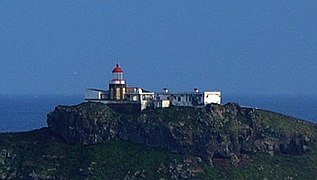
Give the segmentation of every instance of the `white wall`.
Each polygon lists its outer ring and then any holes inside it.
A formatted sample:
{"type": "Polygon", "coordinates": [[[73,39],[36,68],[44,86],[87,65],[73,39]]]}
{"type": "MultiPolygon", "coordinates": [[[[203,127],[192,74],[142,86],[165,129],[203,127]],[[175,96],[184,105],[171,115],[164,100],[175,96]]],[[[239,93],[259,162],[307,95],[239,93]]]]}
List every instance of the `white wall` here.
{"type": "Polygon", "coordinates": [[[101,90],[93,89],[86,89],[85,95],[85,99],[88,100],[95,100],[108,99],[108,95],[105,91],[101,90]]]}
{"type": "Polygon", "coordinates": [[[85,98],[86,100],[93,99],[100,99],[100,91],[95,90],[87,89],[85,93],[85,98]]]}
{"type": "Polygon", "coordinates": [[[212,103],[221,104],[221,92],[219,91],[215,91],[211,92],[204,92],[204,105],[210,104],[212,103]]]}

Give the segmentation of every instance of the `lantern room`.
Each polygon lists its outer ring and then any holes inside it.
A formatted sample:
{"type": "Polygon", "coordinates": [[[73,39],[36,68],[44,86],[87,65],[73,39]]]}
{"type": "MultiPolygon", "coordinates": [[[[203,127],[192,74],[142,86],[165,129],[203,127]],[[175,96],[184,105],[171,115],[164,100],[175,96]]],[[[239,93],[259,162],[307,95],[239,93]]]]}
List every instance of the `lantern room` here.
{"type": "Polygon", "coordinates": [[[113,69],[112,74],[112,79],[115,80],[123,80],[123,71],[121,67],[120,68],[119,64],[116,64],[116,67],[113,69]]]}

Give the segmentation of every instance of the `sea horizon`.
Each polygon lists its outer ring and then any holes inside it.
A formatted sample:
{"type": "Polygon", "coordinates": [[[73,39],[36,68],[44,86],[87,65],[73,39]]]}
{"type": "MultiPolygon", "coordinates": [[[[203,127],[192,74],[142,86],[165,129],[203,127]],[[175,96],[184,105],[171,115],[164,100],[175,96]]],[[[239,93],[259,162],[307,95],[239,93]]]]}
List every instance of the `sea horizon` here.
{"type": "MultiPolygon", "coordinates": [[[[52,112],[57,105],[75,105],[84,102],[84,94],[72,94],[68,95],[60,94],[24,95],[16,95],[0,94],[0,123],[1,121],[0,132],[14,132],[29,131],[45,127],[47,127],[46,120],[46,115],[50,112],[52,112]]],[[[233,102],[237,103],[242,106],[252,107],[275,112],[300,119],[312,122],[317,123],[317,112],[315,111],[317,108],[317,95],[278,95],[274,94],[266,95],[259,95],[227,94],[222,96],[222,104],[233,102]]]]}

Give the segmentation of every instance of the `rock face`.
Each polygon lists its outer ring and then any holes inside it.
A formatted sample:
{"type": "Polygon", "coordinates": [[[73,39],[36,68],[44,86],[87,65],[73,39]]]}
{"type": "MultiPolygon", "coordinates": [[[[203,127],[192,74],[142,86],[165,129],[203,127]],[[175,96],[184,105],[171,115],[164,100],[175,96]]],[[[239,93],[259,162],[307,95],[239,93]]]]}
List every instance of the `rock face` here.
{"type": "Polygon", "coordinates": [[[87,103],[76,106],[69,107],[65,106],[57,106],[54,112],[49,113],[47,121],[49,128],[50,128],[62,136],[67,142],[72,144],[77,143],[83,144],[85,145],[98,143],[116,138],[119,130],[120,116],[107,106],[97,103],[87,103]]]}
{"type": "Polygon", "coordinates": [[[278,154],[301,154],[306,152],[311,139],[307,134],[299,132],[293,133],[286,132],[280,129],[275,129],[264,123],[263,119],[256,109],[248,108],[242,108],[238,104],[232,103],[224,105],[211,104],[203,108],[183,107],[173,107],[166,109],[152,109],[146,110],[137,115],[130,115],[117,113],[107,106],[100,103],[85,103],[75,106],[57,106],[54,111],[48,114],[47,124],[49,128],[59,134],[69,143],[73,143],[87,145],[105,142],[114,139],[119,139],[128,140],[136,143],[145,144],[152,147],[160,147],[179,154],[187,154],[201,157],[212,165],[212,158],[223,158],[230,159],[232,164],[238,164],[242,155],[250,153],[261,152],[267,153],[271,155],[278,154]]]}

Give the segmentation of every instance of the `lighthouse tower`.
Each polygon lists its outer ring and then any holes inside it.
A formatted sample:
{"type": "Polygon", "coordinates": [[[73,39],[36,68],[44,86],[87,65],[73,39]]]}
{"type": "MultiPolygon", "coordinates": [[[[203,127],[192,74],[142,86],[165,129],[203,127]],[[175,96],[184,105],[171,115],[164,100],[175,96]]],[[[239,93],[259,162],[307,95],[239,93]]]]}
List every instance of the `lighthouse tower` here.
{"type": "Polygon", "coordinates": [[[124,100],[125,95],[126,91],[126,83],[124,79],[123,78],[123,71],[119,64],[116,64],[116,67],[113,69],[112,74],[112,79],[109,84],[109,99],[111,100],[115,100],[119,101],[124,100]]]}

